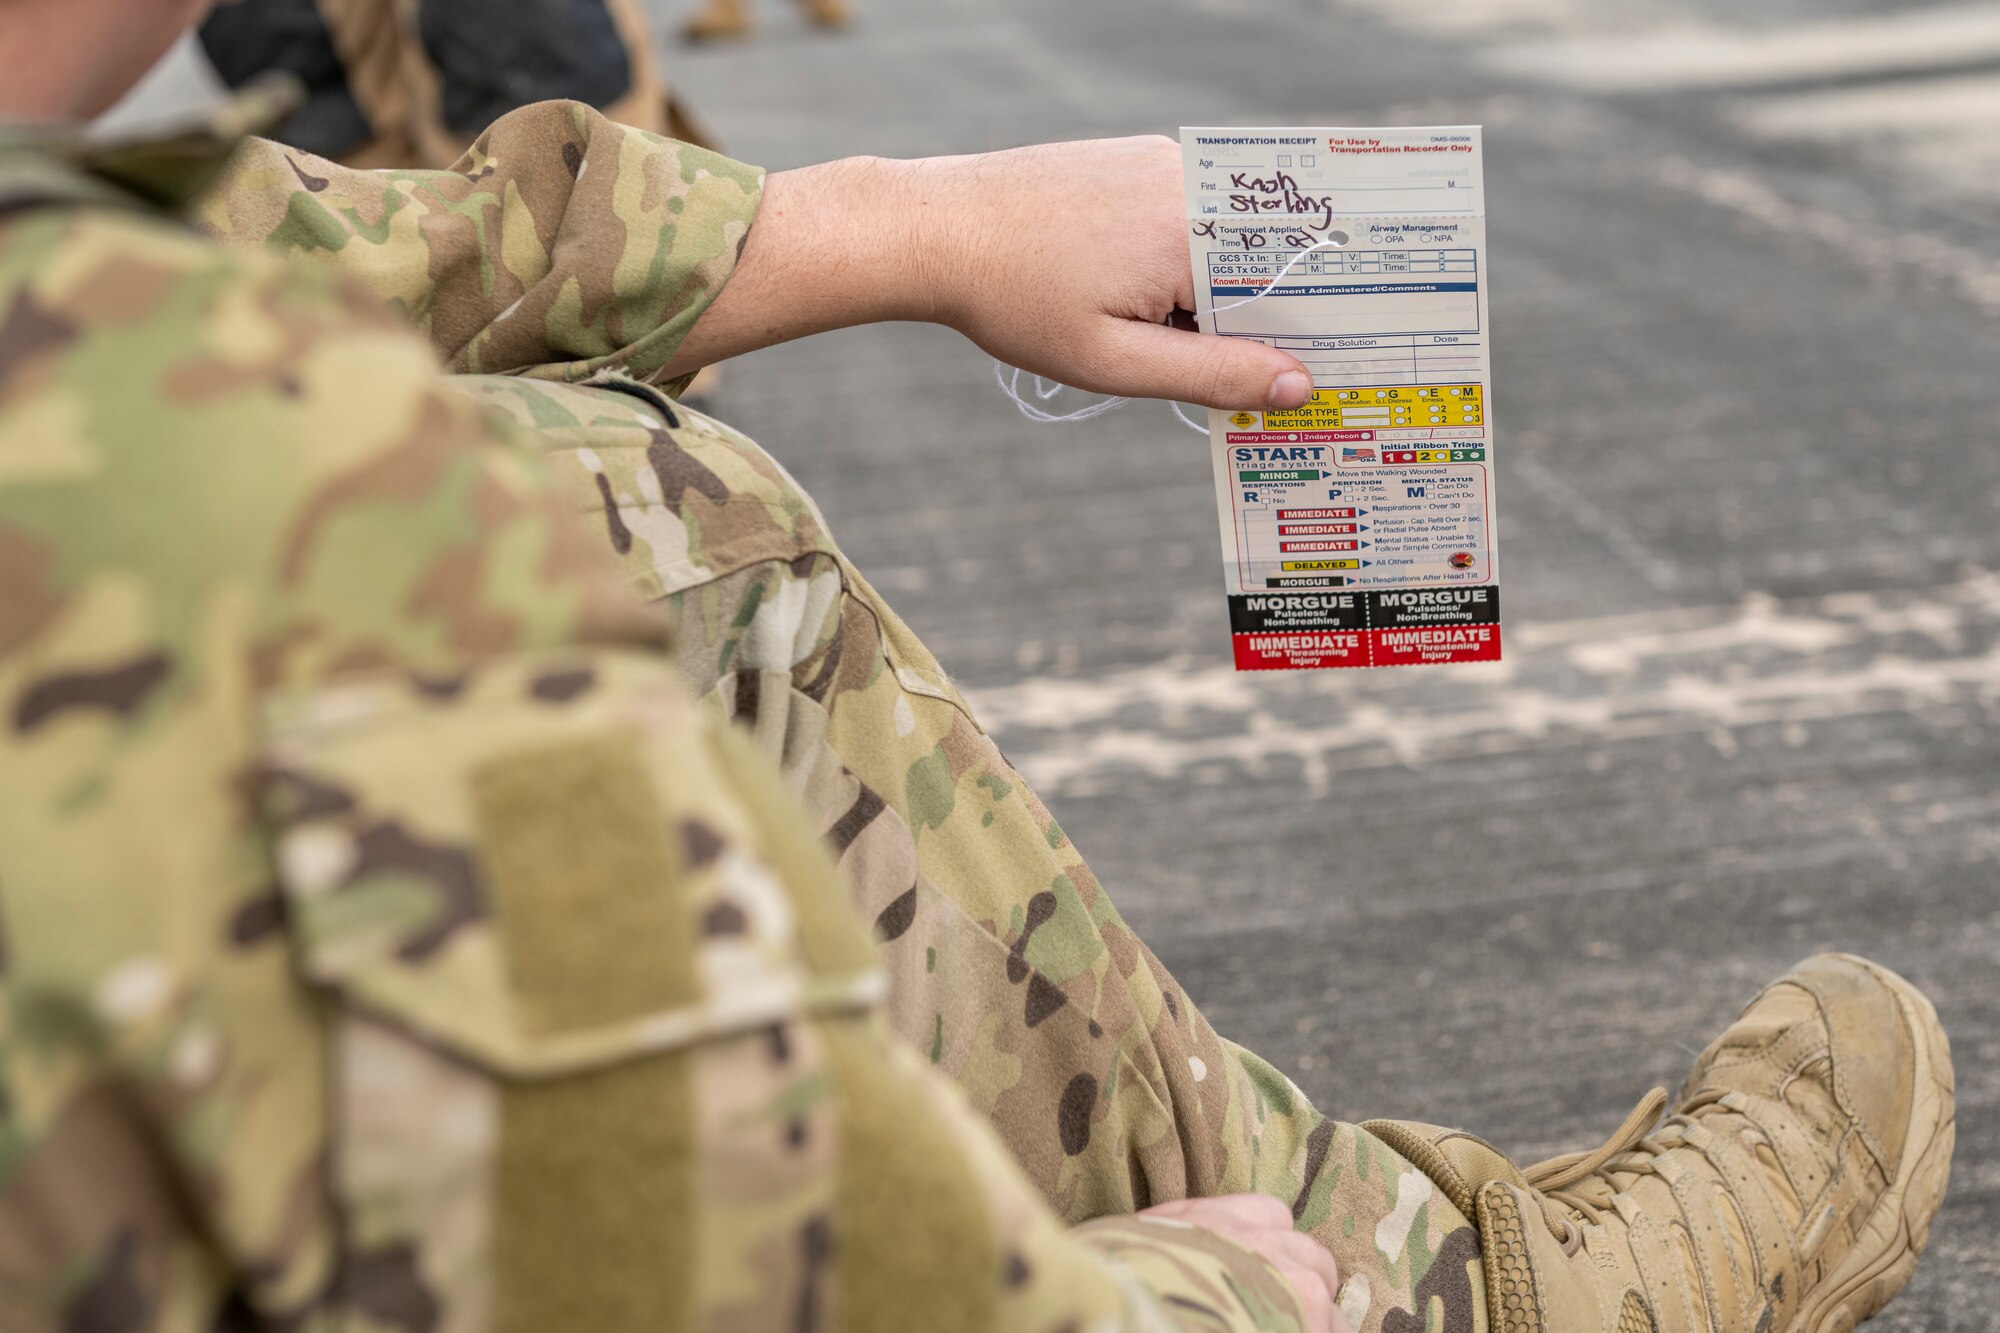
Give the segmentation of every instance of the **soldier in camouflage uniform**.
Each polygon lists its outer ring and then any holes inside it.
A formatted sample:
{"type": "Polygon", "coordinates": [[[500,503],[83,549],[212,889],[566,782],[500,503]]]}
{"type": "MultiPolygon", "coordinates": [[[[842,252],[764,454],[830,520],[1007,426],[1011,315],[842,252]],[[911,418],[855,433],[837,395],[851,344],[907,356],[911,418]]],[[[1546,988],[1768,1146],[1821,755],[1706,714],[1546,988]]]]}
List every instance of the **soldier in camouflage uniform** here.
{"type": "MultiPolygon", "coordinates": [[[[619,557],[639,594],[673,611],[676,662],[694,694],[747,729],[780,766],[887,946],[890,1021],[908,1042],[967,1090],[1045,1197],[1073,1222],[1194,1196],[1256,1190],[1281,1197],[1294,1219],[1346,1258],[1348,1312],[1359,1328],[1378,1330],[1393,1311],[1435,1310],[1439,1328],[1470,1328],[1479,1299],[1474,1232],[1434,1185],[1370,1134],[1320,1117],[1281,1073],[1218,1037],[1143,943],[1130,933],[1063,832],[987,737],[938,664],[839,552],[809,499],[770,456],[724,424],[605,370],[644,375],[671,353],[664,345],[565,365],[521,374],[458,374],[449,386],[507,417],[554,465],[552,478],[619,557]]],[[[200,217],[217,238],[253,237],[287,257],[313,252],[340,228],[364,229],[407,196],[378,179],[254,143],[237,156],[200,217]]],[[[754,200],[754,176],[683,148],[679,176],[698,176],[679,220],[673,261],[707,266],[732,253],[754,200]]],[[[459,328],[427,327],[434,344],[463,347],[466,368],[499,368],[481,324],[537,292],[497,282],[476,308],[458,292],[459,328]]],[[[549,132],[527,116],[499,126],[481,150],[492,162],[523,161],[515,144],[549,132]]],[[[366,278],[383,299],[397,299],[425,254],[385,265],[378,249],[366,278]]],[[[592,117],[572,122],[591,163],[632,137],[592,117]]],[[[518,180],[480,183],[498,194],[547,186],[525,169],[518,180]]],[[[621,186],[601,182],[608,212],[621,186]]]]}
{"type": "MultiPolygon", "coordinates": [[[[89,160],[74,144],[16,139],[4,153],[7,213],[0,227],[0,699],[5,699],[0,867],[8,939],[0,1190],[0,1326],[11,1331],[249,1326],[430,1329],[1300,1327],[1298,1304],[1276,1268],[1240,1243],[1167,1218],[1125,1218],[1067,1232],[959,1097],[881,1024],[889,977],[828,865],[752,741],[690,701],[666,652],[672,630],[620,587],[603,549],[516,434],[439,377],[429,354],[371,298],[324,270],[229,254],[147,212],[140,192],[185,180],[187,142],[89,160]]],[[[622,148],[657,153],[684,208],[731,215],[755,197],[756,175],[550,104],[497,131],[488,150],[571,134],[609,186],[622,148]]],[[[729,254],[733,227],[719,217],[686,274],[729,254]]],[[[330,169],[274,153],[241,169],[330,169]]]]}
{"type": "MultiPolygon", "coordinates": [[[[231,136],[87,151],[71,139],[17,132],[0,148],[0,1328],[1313,1327],[1311,1253],[1340,1261],[1340,1308],[1357,1330],[1747,1328],[1866,1314],[1908,1277],[1949,1158],[1949,1082],[1941,1035],[1910,991],[1860,965],[1828,964],[1791,991],[1817,1000],[1778,1030],[1787,1051],[1902,1051],[1907,1082],[1762,1130],[1792,1178],[1846,1183],[1826,1212],[1737,1203],[1734,1229],[1677,1195],[1637,1212],[1703,1219],[1700,1262],[1741,1276],[1736,1238],[1842,1228],[1821,1262],[1868,1275],[1812,1306],[1797,1253],[1698,1294],[1604,1217],[1598,1188],[1695,1150],[1626,1133],[1582,1160],[1521,1173],[1428,1126],[1328,1122],[1280,1073],[1218,1037],[1171,981],[925,652],[829,540],[811,503],[772,458],[649,383],[684,370],[674,357],[728,278],[756,209],[761,178],[704,152],[546,103],[505,119],[452,172],[364,174],[251,140],[197,212],[227,255],[165,221],[231,136]],[[1214,1214],[1144,1206],[1242,1191],[1275,1196],[1309,1254],[1232,1237],[1214,1214]],[[383,305],[413,322],[458,376],[444,378],[383,305]],[[1885,1207],[1912,1221],[1899,1243],[1867,1242],[1885,1207]],[[1846,1163],[1861,1139],[1890,1142],[1869,1176],[1846,1163]],[[1494,1285],[1481,1235],[1512,1260],[1494,1285]]],[[[1698,1065],[1690,1114],[1746,1093],[1712,1093],[1730,1037],[1698,1065]]]]}

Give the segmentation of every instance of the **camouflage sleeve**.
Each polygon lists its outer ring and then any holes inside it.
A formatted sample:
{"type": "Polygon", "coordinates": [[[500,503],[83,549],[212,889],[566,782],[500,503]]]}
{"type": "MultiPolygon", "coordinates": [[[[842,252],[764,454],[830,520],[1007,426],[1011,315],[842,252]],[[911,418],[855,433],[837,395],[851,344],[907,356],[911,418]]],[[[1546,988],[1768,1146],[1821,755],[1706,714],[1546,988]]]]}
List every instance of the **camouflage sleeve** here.
{"type": "Polygon", "coordinates": [[[328,262],[408,317],[454,372],[522,373],[572,381],[611,367],[647,380],[667,362],[731,273],[760,197],[764,173],[706,150],[619,124],[578,102],[542,102],[510,113],[492,125],[451,169],[372,172],[350,168],[269,141],[249,139],[197,209],[197,220],[223,244],[328,262]]]}
{"type": "Polygon", "coordinates": [[[432,359],[373,304],[320,275],[221,260],[193,239],[123,218],[41,214],[0,231],[0,981],[0,1326],[12,1331],[155,1327],[1011,1329],[1293,1329],[1297,1310],[1275,1269],[1218,1236],[1137,1222],[1066,1231],[956,1090],[886,1031],[881,959],[767,759],[686,698],[658,633],[528,457],[440,384],[432,359]]]}

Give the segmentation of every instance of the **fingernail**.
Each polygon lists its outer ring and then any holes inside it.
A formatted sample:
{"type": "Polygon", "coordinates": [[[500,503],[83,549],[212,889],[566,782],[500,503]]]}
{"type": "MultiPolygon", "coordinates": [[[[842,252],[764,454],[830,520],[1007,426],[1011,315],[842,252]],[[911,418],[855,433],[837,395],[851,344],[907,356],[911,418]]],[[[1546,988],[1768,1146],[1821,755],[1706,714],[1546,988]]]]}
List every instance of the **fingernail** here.
{"type": "Polygon", "coordinates": [[[1292,409],[1303,405],[1311,397],[1312,385],[1310,378],[1300,371],[1287,371],[1278,375],[1272,382],[1267,394],[1267,406],[1274,409],[1292,409]]]}

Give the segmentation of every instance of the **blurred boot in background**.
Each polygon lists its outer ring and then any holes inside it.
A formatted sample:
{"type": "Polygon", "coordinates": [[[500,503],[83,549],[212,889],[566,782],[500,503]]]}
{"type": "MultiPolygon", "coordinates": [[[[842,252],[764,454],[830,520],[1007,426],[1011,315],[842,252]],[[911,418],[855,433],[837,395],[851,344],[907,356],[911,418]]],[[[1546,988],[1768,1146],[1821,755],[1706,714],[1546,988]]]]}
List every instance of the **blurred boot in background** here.
{"type": "MultiPolygon", "coordinates": [[[[754,23],[749,0],[706,0],[705,4],[691,16],[682,29],[682,36],[691,43],[738,38],[748,35],[754,23]]],[[[845,0],[798,0],[808,22],[817,27],[831,29],[843,28],[852,21],[852,11],[845,0]]]]}
{"type": "Polygon", "coordinates": [[[277,127],[272,138],[357,167],[437,168],[453,163],[477,133],[506,112],[536,101],[565,97],[588,103],[621,122],[710,148],[715,143],[663,85],[638,0],[241,0],[218,8],[199,30],[203,47],[225,82],[236,88],[271,70],[288,70],[307,86],[305,104],[277,127]]]}

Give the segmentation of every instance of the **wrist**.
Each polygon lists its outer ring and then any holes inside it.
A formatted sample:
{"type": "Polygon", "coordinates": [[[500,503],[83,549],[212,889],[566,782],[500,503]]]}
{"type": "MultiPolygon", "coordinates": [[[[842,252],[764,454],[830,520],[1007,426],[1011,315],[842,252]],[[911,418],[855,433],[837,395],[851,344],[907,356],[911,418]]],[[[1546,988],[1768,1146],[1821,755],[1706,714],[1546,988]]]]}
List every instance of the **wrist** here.
{"type": "Polygon", "coordinates": [[[672,375],[751,350],[834,329],[882,321],[931,321],[963,329],[965,312],[973,307],[970,259],[979,252],[975,217],[966,215],[964,205],[978,194],[964,179],[970,158],[896,159],[856,157],[771,174],[729,280],[662,371],[672,375]]]}
{"type": "Polygon", "coordinates": [[[934,323],[964,331],[972,301],[974,261],[982,249],[976,232],[982,216],[970,167],[979,160],[972,155],[901,160],[880,160],[885,199],[889,201],[888,226],[894,229],[893,243],[897,313],[886,317],[934,323]]]}
{"type": "Polygon", "coordinates": [[[937,169],[954,159],[895,159],[859,155],[769,176],[764,201],[752,230],[745,257],[772,258],[769,270],[795,274],[804,281],[791,294],[793,301],[813,307],[809,320],[816,330],[894,320],[950,322],[946,314],[958,304],[951,297],[951,275],[958,266],[949,172],[937,169]]]}

